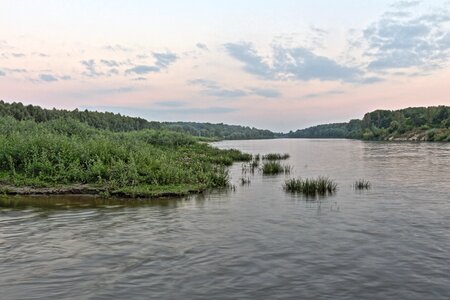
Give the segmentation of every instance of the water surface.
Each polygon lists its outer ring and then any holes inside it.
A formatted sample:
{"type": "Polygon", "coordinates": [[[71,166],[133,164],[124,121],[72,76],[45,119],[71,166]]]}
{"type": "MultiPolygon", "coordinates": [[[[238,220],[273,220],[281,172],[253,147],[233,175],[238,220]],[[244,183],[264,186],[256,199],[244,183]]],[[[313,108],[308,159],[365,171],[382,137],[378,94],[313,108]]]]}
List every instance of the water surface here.
{"type": "Polygon", "coordinates": [[[250,153],[288,152],[292,158],[283,162],[294,167],[290,175],[264,176],[259,173],[244,175],[252,180],[250,185],[240,186],[241,164],[235,164],[230,170],[235,191],[220,191],[179,199],[168,199],[150,202],[130,201],[110,201],[88,198],[26,198],[26,202],[16,198],[3,198],[0,210],[0,299],[106,299],[117,298],[140,299],[450,299],[450,144],[428,143],[389,143],[342,140],[289,140],[225,141],[214,144],[222,148],[237,148],[250,153]],[[312,199],[286,193],[282,189],[283,181],[290,177],[308,177],[324,175],[334,178],[339,185],[336,195],[319,199],[312,199]],[[371,181],[373,189],[357,192],[352,189],[352,182],[360,177],[371,181]]]}

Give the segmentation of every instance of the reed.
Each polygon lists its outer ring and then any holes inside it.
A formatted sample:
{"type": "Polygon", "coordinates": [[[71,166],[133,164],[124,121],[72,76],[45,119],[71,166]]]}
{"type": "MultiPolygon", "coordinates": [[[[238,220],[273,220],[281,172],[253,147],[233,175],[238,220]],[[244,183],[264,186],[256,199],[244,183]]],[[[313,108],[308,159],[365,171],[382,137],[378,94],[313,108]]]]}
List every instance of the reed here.
{"type": "Polygon", "coordinates": [[[283,165],[277,161],[267,161],[269,162],[264,162],[262,169],[263,175],[274,175],[283,173],[288,174],[289,174],[291,170],[291,166],[287,165],[283,165]]]}
{"type": "Polygon", "coordinates": [[[241,184],[242,186],[246,185],[250,185],[251,181],[249,177],[245,178],[246,177],[241,177],[241,184]]]}
{"type": "Polygon", "coordinates": [[[369,189],[371,188],[371,184],[368,180],[360,179],[359,179],[354,182],[353,186],[355,190],[364,190],[369,189]]]}
{"type": "Polygon", "coordinates": [[[286,181],[284,185],[284,189],[289,192],[295,193],[299,193],[310,196],[315,195],[325,195],[334,193],[337,189],[337,185],[334,181],[327,177],[320,176],[316,178],[311,178],[301,179],[303,178],[295,179],[290,179],[286,181]]]}

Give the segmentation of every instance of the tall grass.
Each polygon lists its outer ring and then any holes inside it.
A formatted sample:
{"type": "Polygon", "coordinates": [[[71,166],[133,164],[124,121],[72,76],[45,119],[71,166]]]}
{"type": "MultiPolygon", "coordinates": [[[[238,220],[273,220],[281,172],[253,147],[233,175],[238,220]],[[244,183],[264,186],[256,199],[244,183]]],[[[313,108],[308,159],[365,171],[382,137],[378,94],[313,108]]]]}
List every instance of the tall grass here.
{"type": "Polygon", "coordinates": [[[262,171],[264,175],[274,175],[283,173],[285,174],[289,174],[291,170],[291,166],[287,165],[283,165],[277,161],[266,161],[268,162],[264,162],[262,166],[262,171]]]}
{"type": "Polygon", "coordinates": [[[371,183],[368,181],[363,179],[359,179],[354,182],[353,186],[355,190],[359,190],[370,189],[371,187],[371,183]]]}
{"type": "Polygon", "coordinates": [[[319,195],[324,195],[331,194],[335,192],[337,188],[337,184],[329,178],[320,176],[316,178],[296,179],[290,179],[286,181],[284,185],[284,189],[289,192],[295,193],[299,193],[310,196],[319,195]]]}
{"type": "Polygon", "coordinates": [[[153,187],[184,185],[204,187],[223,187],[229,183],[228,166],[237,161],[250,161],[252,156],[236,150],[221,150],[199,142],[187,135],[163,130],[146,130],[127,132],[114,132],[93,128],[72,119],[56,120],[38,124],[33,121],[18,121],[12,118],[0,117],[0,183],[18,186],[47,186],[78,183],[106,186],[116,189],[133,186],[155,186],[153,187]]]}

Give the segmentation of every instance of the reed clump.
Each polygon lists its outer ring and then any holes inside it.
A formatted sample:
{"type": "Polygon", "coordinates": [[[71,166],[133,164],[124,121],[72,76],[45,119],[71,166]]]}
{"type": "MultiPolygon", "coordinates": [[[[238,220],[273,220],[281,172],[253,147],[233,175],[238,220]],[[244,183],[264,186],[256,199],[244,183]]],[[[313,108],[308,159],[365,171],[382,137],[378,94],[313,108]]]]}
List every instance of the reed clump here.
{"type": "Polygon", "coordinates": [[[366,190],[371,188],[371,183],[367,180],[363,179],[359,179],[354,182],[353,186],[355,190],[366,190]]]}
{"type": "Polygon", "coordinates": [[[287,153],[282,154],[278,153],[270,153],[263,156],[264,161],[265,160],[285,160],[289,158],[291,156],[287,153]]]}
{"type": "Polygon", "coordinates": [[[296,193],[300,193],[308,196],[323,195],[333,194],[337,189],[337,184],[331,179],[327,177],[320,176],[316,178],[311,178],[301,179],[303,178],[295,179],[295,178],[287,180],[284,185],[284,189],[289,192],[296,193]]]}
{"type": "Polygon", "coordinates": [[[263,163],[262,168],[263,175],[273,175],[285,173],[283,174],[289,174],[291,170],[291,166],[289,165],[282,165],[280,162],[276,161],[268,161],[263,163]]]}

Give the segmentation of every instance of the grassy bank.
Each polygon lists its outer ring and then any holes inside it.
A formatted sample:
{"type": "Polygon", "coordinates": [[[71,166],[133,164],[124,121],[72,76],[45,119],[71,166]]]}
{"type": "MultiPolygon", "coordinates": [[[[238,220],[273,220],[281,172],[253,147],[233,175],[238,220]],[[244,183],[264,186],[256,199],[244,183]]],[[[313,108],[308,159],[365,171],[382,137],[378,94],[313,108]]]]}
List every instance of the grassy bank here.
{"type": "Polygon", "coordinates": [[[66,188],[70,194],[70,186],[82,185],[105,195],[137,196],[142,197],[150,196],[184,194],[209,188],[223,187],[228,185],[228,171],[226,167],[237,161],[251,161],[251,155],[244,154],[236,150],[219,150],[201,142],[189,135],[163,130],[148,129],[136,131],[118,132],[95,128],[70,118],[52,120],[38,123],[32,120],[20,121],[10,117],[1,117],[0,122],[0,191],[15,193],[26,187],[30,190],[36,190],[44,188],[62,191],[66,188]]]}

